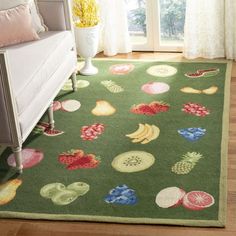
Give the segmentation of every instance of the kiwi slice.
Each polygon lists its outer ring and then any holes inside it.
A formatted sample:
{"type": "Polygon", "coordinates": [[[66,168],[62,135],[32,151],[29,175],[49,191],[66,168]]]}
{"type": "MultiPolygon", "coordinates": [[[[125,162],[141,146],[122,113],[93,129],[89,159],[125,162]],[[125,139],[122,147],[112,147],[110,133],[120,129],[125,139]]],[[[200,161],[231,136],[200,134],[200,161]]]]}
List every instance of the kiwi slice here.
{"type": "Polygon", "coordinates": [[[41,196],[45,198],[51,199],[55,194],[62,191],[66,188],[65,185],[64,185],[60,183],[50,183],[52,184],[48,184],[41,188],[40,193],[41,196]]]}
{"type": "Polygon", "coordinates": [[[147,169],[153,165],[155,161],[155,157],[151,154],[147,152],[143,151],[131,151],[127,152],[120,154],[114,158],[111,164],[113,168],[120,172],[129,172],[127,173],[142,171],[146,169],[147,169]]]}
{"type": "Polygon", "coordinates": [[[59,205],[67,205],[69,204],[78,198],[78,196],[77,192],[73,191],[74,190],[69,190],[65,189],[65,190],[58,192],[51,198],[53,199],[51,199],[54,204],[59,205]]]}
{"type": "Polygon", "coordinates": [[[89,188],[90,188],[88,184],[83,182],[75,182],[67,186],[68,191],[69,190],[72,190],[76,192],[78,195],[79,196],[85,195],[89,190],[89,188]]]}

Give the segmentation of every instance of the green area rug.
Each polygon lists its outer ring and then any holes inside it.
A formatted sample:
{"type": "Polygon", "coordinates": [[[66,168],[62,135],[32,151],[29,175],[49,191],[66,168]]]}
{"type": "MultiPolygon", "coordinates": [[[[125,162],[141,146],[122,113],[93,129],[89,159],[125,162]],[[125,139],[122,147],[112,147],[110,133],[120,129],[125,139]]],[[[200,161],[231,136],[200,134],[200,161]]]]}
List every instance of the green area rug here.
{"type": "Polygon", "coordinates": [[[96,76],[78,76],[78,92],[70,92],[70,80],[57,97],[54,103],[56,130],[50,130],[45,118],[39,123],[25,143],[23,154],[24,173],[20,176],[12,175],[11,167],[15,164],[9,148],[2,152],[0,160],[0,172],[2,183],[0,187],[0,216],[7,218],[18,218],[64,220],[74,220],[150,224],[167,224],[197,226],[216,226],[221,227],[225,226],[226,204],[226,190],[227,148],[230,76],[231,66],[227,61],[212,61],[208,62],[192,61],[173,62],[122,60],[97,60],[93,63],[100,69],[96,76]]]}

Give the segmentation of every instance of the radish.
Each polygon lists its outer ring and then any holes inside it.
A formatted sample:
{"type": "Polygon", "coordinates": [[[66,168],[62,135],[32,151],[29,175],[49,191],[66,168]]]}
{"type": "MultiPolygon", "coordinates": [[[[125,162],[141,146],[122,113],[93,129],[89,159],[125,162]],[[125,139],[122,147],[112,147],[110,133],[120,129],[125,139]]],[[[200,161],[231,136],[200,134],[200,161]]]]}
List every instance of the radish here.
{"type": "Polygon", "coordinates": [[[61,109],[61,102],[59,101],[53,101],[53,111],[56,111],[61,109]]]}
{"type": "Polygon", "coordinates": [[[177,187],[169,187],[162,190],[157,194],[155,202],[159,207],[164,208],[175,207],[183,203],[182,202],[182,201],[186,193],[184,190],[177,187]]]}
{"type": "MultiPolygon", "coordinates": [[[[43,152],[39,150],[30,148],[26,148],[22,150],[22,164],[24,169],[33,167],[41,162],[44,156],[43,152]]],[[[12,154],[8,157],[7,161],[8,165],[14,167],[16,166],[14,154],[12,154]]]]}
{"type": "Polygon", "coordinates": [[[213,196],[208,193],[201,191],[191,191],[184,196],[183,201],[183,206],[188,209],[193,210],[202,210],[211,206],[215,203],[214,198],[213,196]]]}
{"type": "Polygon", "coordinates": [[[166,92],[169,91],[170,88],[168,84],[160,82],[151,82],[144,84],[141,88],[141,90],[148,94],[161,94],[166,92]]]}

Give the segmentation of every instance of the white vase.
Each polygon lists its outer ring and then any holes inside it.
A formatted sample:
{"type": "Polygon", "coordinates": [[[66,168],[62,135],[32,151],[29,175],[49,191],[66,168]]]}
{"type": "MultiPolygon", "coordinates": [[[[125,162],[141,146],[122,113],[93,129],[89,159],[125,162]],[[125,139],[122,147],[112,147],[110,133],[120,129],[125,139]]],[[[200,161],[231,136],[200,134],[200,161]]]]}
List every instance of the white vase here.
{"type": "Polygon", "coordinates": [[[92,64],[92,58],[96,55],[98,50],[99,36],[99,29],[100,29],[99,25],[95,25],[97,26],[81,28],[77,27],[75,29],[76,41],[77,47],[77,51],[80,56],[85,59],[85,63],[82,69],[79,70],[80,74],[85,75],[93,75],[98,73],[98,69],[92,64]]]}

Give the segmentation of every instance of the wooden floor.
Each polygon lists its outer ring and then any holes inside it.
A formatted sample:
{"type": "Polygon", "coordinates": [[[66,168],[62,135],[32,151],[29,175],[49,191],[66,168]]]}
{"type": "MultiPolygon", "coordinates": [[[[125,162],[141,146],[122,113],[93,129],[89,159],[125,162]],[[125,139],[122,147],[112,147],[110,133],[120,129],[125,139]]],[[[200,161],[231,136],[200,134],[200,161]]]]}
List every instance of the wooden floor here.
{"type": "MultiPolygon", "coordinates": [[[[231,236],[236,235],[236,63],[234,63],[232,72],[231,93],[230,129],[229,134],[230,134],[228,162],[228,199],[227,222],[226,228],[222,229],[216,228],[205,228],[183,227],[164,226],[156,225],[133,225],[115,224],[97,223],[75,222],[59,222],[24,220],[0,220],[0,236],[68,236],[108,236],[112,235],[129,236],[173,236],[231,236]]],[[[182,58],[181,54],[139,53],[134,53],[126,55],[119,55],[118,58],[152,58],[165,59],[182,58]]]]}

